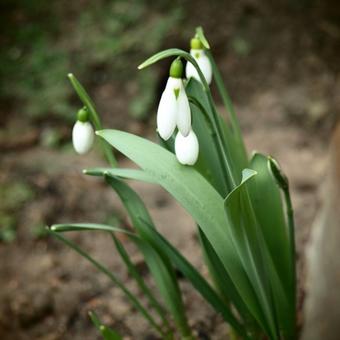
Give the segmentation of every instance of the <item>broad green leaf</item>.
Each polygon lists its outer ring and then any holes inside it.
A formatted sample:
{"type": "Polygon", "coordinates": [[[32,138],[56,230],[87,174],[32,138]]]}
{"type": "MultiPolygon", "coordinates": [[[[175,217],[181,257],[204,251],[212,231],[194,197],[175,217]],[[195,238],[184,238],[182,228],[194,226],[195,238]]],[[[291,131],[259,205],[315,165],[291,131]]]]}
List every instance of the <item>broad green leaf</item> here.
{"type": "Polygon", "coordinates": [[[221,298],[227,303],[231,301],[244,321],[245,322],[254,324],[254,321],[250,315],[245,304],[243,302],[241,297],[236,290],[234,286],[230,284],[231,280],[222,263],[211,245],[206,237],[200,229],[199,229],[198,233],[203,251],[204,258],[210,274],[214,283],[216,288],[220,294],[221,298]]]}
{"type": "Polygon", "coordinates": [[[170,259],[177,269],[181,271],[186,278],[190,281],[197,290],[216,311],[221,314],[226,321],[230,323],[233,328],[246,339],[248,339],[243,327],[233,315],[228,306],[220,299],[216,293],[207,282],[187,260],[160,234],[157,231],[152,224],[152,221],[146,220],[142,217],[142,212],[145,208],[143,203],[137,194],[126,184],[117,178],[112,177],[108,182],[117,193],[130,214],[134,214],[135,211],[139,211],[138,215],[134,216],[130,216],[132,220],[135,220],[137,216],[139,216],[139,222],[137,226],[141,237],[149,243],[159,253],[164,254],[170,259]]]}
{"type": "Polygon", "coordinates": [[[210,49],[210,46],[204,34],[203,30],[204,29],[200,26],[196,28],[196,34],[201,42],[205,49],[210,49]]]}
{"type": "Polygon", "coordinates": [[[261,154],[255,153],[252,158],[251,163],[251,167],[259,173],[249,185],[249,192],[257,219],[259,224],[273,265],[269,266],[273,289],[273,294],[280,326],[282,333],[286,336],[291,337],[295,332],[295,278],[291,247],[289,231],[285,217],[283,207],[280,191],[268,165],[268,158],[261,154]]]}
{"type": "Polygon", "coordinates": [[[291,274],[290,247],[288,229],[284,214],[281,196],[279,189],[268,167],[268,161],[267,157],[256,152],[251,159],[251,168],[259,173],[249,185],[249,192],[257,219],[260,226],[270,254],[273,260],[276,269],[281,280],[287,288],[287,292],[290,290],[289,285],[289,281],[291,274]]]}
{"type": "Polygon", "coordinates": [[[279,334],[276,323],[273,301],[272,300],[265,245],[261,231],[256,219],[249,197],[248,188],[249,183],[255,179],[257,174],[255,170],[245,169],[243,173],[242,183],[232,191],[225,200],[225,210],[229,226],[231,227],[232,233],[232,238],[236,246],[237,251],[248,277],[251,281],[261,306],[265,323],[264,325],[268,336],[272,339],[279,339],[279,334]]]}
{"type": "Polygon", "coordinates": [[[180,204],[189,212],[201,228],[225,267],[235,287],[255,319],[262,322],[262,314],[261,309],[251,283],[244,270],[236,249],[231,239],[231,232],[226,221],[224,211],[223,199],[211,185],[197,171],[190,167],[179,164],[174,155],[160,146],[137,136],[124,132],[116,130],[104,130],[97,133],[113,146],[131,159],[147,173],[151,176],[155,177],[156,181],[166,190],[175,197],[180,204]]]}

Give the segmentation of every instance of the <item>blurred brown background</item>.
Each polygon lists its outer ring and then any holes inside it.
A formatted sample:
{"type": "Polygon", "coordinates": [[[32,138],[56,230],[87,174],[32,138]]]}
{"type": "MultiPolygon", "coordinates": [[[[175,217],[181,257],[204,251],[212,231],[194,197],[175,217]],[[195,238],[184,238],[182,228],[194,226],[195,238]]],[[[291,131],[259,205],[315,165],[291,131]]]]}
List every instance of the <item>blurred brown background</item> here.
{"type": "MultiPolygon", "coordinates": [[[[324,175],[327,145],[340,108],[340,3],[334,0],[266,1],[255,0],[219,1],[134,0],[100,1],[79,0],[75,1],[2,0],[0,4],[0,118],[0,339],[96,339],[98,335],[87,317],[87,310],[95,309],[107,323],[132,339],[152,339],[152,333],[115,287],[69,249],[46,236],[45,225],[70,221],[107,223],[124,215],[113,193],[100,181],[82,176],[81,168],[105,164],[96,149],[86,156],[76,156],[72,149],[70,136],[75,114],[81,105],[66,78],[67,73],[73,72],[88,90],[103,118],[105,127],[117,128],[154,138],[155,110],[167,76],[169,61],[165,61],[147,70],[137,71],[136,66],[147,57],[163,48],[176,47],[186,49],[197,25],[203,26],[236,107],[249,151],[254,149],[271,154],[279,160],[291,180],[298,229],[297,234],[301,285],[300,307],[303,301],[304,264],[303,253],[313,219],[319,206],[317,189],[324,175]]],[[[161,189],[135,182],[134,186],[144,198],[160,229],[198,266],[203,270],[191,220],[161,189]]],[[[208,309],[202,308],[202,302],[183,281],[183,287],[192,325],[203,338],[222,339],[226,326],[208,309]]],[[[107,236],[100,234],[79,234],[72,237],[116,271],[131,289],[135,289],[121,265],[107,236]]],[[[134,258],[144,270],[140,255],[131,249],[134,258]]]]}

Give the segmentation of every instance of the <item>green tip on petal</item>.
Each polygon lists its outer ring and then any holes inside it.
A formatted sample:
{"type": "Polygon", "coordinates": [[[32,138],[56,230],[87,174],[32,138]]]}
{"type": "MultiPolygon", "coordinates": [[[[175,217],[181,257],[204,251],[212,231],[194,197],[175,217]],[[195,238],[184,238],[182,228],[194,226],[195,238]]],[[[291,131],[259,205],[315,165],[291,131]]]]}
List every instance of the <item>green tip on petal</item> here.
{"type": "Polygon", "coordinates": [[[86,107],[84,107],[80,109],[77,114],[77,120],[83,122],[87,122],[89,119],[89,115],[88,111],[86,107]]]}
{"type": "Polygon", "coordinates": [[[195,36],[195,37],[191,39],[190,44],[191,49],[202,49],[203,47],[203,46],[200,39],[199,38],[195,36]]]}
{"type": "Polygon", "coordinates": [[[176,58],[172,63],[170,67],[169,73],[170,77],[177,78],[182,78],[183,72],[183,64],[180,58],[176,58]]]}

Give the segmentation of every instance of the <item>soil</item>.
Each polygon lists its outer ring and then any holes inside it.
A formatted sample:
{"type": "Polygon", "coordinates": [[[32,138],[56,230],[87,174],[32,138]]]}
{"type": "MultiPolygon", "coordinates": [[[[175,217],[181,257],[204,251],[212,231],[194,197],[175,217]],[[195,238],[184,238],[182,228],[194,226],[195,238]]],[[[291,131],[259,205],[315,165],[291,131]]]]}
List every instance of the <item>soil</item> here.
{"type": "MultiPolygon", "coordinates": [[[[62,150],[43,146],[39,141],[46,124],[24,126],[17,111],[3,122],[3,130],[18,131],[8,135],[1,151],[0,184],[23,182],[34,192],[34,197],[19,206],[14,213],[17,219],[16,238],[12,243],[0,243],[0,339],[5,340],[37,339],[42,340],[65,339],[83,340],[100,338],[88,317],[88,310],[95,310],[104,321],[129,339],[154,339],[155,335],[146,322],[133,309],[118,288],[70,249],[35,228],[62,222],[109,222],[115,215],[124,216],[121,204],[112,192],[100,179],[90,178],[81,173],[82,168],[105,165],[96,149],[86,156],[76,156],[67,144],[62,150]],[[21,134],[26,129],[31,133],[21,134]]],[[[304,249],[312,223],[319,206],[317,191],[325,170],[328,139],[334,118],[338,112],[339,77],[327,48],[331,44],[328,40],[324,50],[317,49],[310,36],[292,18],[288,29],[279,29],[287,17],[278,15],[277,31],[267,32],[266,40],[274,42],[248,56],[242,57],[223,48],[223,40],[231,34],[228,30],[216,34],[217,58],[233,96],[248,150],[257,150],[274,156],[280,163],[290,180],[297,227],[296,231],[300,286],[300,305],[303,301],[304,249]],[[300,27],[297,43],[294,27],[300,27]]],[[[132,185],[144,199],[159,229],[204,273],[194,225],[190,217],[168,194],[159,187],[132,181],[132,185]]],[[[181,281],[190,322],[202,339],[224,339],[227,330],[219,318],[206,306],[185,281],[181,281]]],[[[100,233],[77,233],[69,236],[116,273],[132,291],[136,291],[135,285],[129,278],[115,251],[110,236],[100,233]]],[[[146,122],[137,122],[125,116],[126,112],[121,111],[113,117],[106,116],[106,126],[118,126],[154,139],[154,115],[146,122]]],[[[126,240],[122,238],[147,281],[150,279],[139,254],[126,240]]],[[[106,97],[105,107],[115,109],[114,97],[106,97]]],[[[66,123],[59,127],[67,140],[71,134],[66,123]]],[[[102,97],[101,88],[93,91],[95,99],[102,97]]],[[[273,24],[264,9],[259,5],[258,10],[273,24]]],[[[255,30],[260,22],[255,20],[250,23],[255,30]]],[[[123,166],[131,166],[127,160],[120,159],[123,166]]],[[[207,31],[213,26],[207,22],[207,31]]],[[[165,81],[160,77],[160,87],[165,81]]],[[[266,23],[261,29],[270,28],[266,23]]],[[[247,6],[254,6],[250,0],[247,6]]]]}

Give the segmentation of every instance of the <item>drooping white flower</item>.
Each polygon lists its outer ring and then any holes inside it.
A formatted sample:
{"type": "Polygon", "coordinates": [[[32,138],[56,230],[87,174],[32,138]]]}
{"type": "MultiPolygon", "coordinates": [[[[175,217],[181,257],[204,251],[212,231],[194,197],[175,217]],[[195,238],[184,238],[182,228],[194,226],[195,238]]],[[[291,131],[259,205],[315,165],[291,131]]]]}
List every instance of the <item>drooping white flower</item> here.
{"type": "Polygon", "coordinates": [[[199,145],[197,137],[193,130],[191,129],[189,133],[186,137],[181,134],[181,132],[178,132],[178,133],[175,140],[175,153],[178,160],[181,164],[186,165],[193,165],[196,163],[199,153],[199,145]]]}
{"type": "MultiPolygon", "coordinates": [[[[209,59],[206,55],[204,50],[202,49],[192,49],[191,48],[190,53],[196,61],[206,80],[208,84],[210,84],[212,80],[212,67],[209,59]]],[[[188,79],[192,77],[199,81],[201,81],[201,80],[197,71],[195,67],[189,62],[187,62],[186,67],[186,78],[188,79]]]]}
{"type": "Polygon", "coordinates": [[[167,140],[170,138],[176,128],[178,112],[178,102],[176,97],[176,93],[179,93],[182,85],[182,79],[169,77],[165,90],[162,94],[158,108],[157,115],[157,128],[158,132],[162,139],[167,140]]]}
{"type": "Polygon", "coordinates": [[[191,126],[191,113],[189,103],[182,80],[183,66],[182,62],[177,58],[171,65],[170,70],[170,76],[168,79],[165,89],[162,94],[157,111],[157,130],[162,139],[168,140],[174,132],[176,127],[176,125],[181,132],[185,137],[189,134],[191,126]]]}
{"type": "Polygon", "coordinates": [[[73,128],[72,135],[73,146],[75,150],[78,154],[84,154],[88,152],[91,148],[93,144],[95,135],[94,136],[94,131],[92,126],[90,122],[86,121],[87,122],[84,122],[77,120],[73,128]]]}

